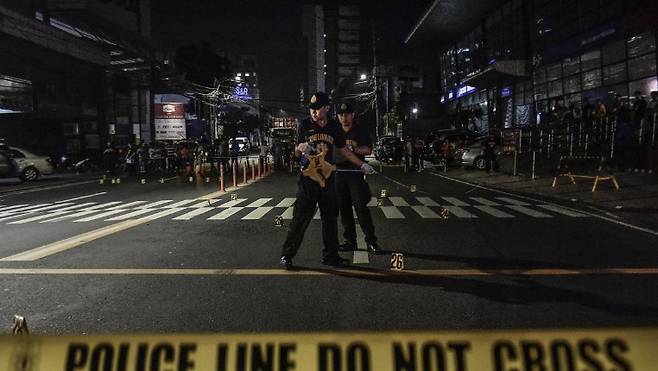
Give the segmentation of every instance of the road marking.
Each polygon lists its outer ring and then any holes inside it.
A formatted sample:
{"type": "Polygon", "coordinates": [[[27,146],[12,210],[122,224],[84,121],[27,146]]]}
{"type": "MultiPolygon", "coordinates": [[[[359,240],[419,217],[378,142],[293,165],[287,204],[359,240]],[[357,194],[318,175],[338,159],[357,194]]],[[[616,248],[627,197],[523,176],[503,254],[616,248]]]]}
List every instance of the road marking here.
{"type": "Polygon", "coordinates": [[[158,206],[166,204],[171,202],[174,200],[162,200],[154,202],[148,204],[137,207],[139,209],[152,209],[158,206]]]}
{"type": "Polygon", "coordinates": [[[114,210],[106,211],[102,213],[88,217],[76,220],[74,220],[74,223],[82,223],[100,219],[110,216],[118,214],[127,211],[123,209],[116,209],[114,210]]]}
{"type": "Polygon", "coordinates": [[[400,197],[389,197],[389,199],[391,202],[393,206],[400,207],[406,207],[410,206],[404,198],[400,197]]]}
{"type": "Polygon", "coordinates": [[[321,212],[319,208],[317,208],[314,215],[313,219],[316,220],[320,220],[321,218],[321,212]]]}
{"type": "Polygon", "coordinates": [[[202,201],[200,202],[189,206],[187,207],[194,208],[199,208],[212,206],[218,202],[222,200],[220,199],[215,199],[209,198],[202,201]]]}
{"type": "Polygon", "coordinates": [[[294,205],[296,199],[294,198],[284,198],[280,203],[275,206],[276,207],[284,207],[288,208],[294,205]]]}
{"type": "Polygon", "coordinates": [[[472,214],[464,209],[458,206],[445,206],[444,208],[459,218],[478,218],[476,215],[472,214]]]}
{"type": "Polygon", "coordinates": [[[53,217],[54,216],[58,216],[64,214],[70,213],[73,211],[62,211],[60,212],[54,212],[49,214],[41,215],[29,218],[16,221],[7,223],[7,224],[16,225],[24,224],[49,218],[53,217]]]}
{"type": "Polygon", "coordinates": [[[182,208],[178,208],[176,209],[169,209],[162,211],[158,212],[158,213],[146,216],[139,219],[140,220],[144,220],[151,221],[156,220],[175,213],[179,212],[183,210],[182,208]]]}
{"type": "MultiPolygon", "coordinates": [[[[56,205],[34,209],[27,211],[22,212],[18,214],[14,215],[7,216],[0,218],[0,221],[4,221],[12,219],[16,219],[34,214],[38,211],[45,211],[55,209],[59,207],[60,206],[69,205],[71,204],[59,204],[61,205],[56,205]]],[[[58,210],[54,210],[55,212],[58,210]]]]}
{"type": "Polygon", "coordinates": [[[552,218],[552,216],[520,205],[506,205],[506,207],[523,214],[528,215],[535,218],[552,218]]]}
{"type": "Polygon", "coordinates": [[[288,207],[281,216],[282,216],[282,219],[287,220],[292,220],[293,216],[294,208],[294,206],[290,206],[292,207],[288,207]]]}
{"type": "Polygon", "coordinates": [[[76,209],[83,209],[81,208],[90,209],[94,209],[97,207],[91,207],[85,208],[85,206],[89,206],[97,204],[94,202],[88,202],[90,203],[86,203],[74,205],[66,207],[64,207],[60,209],[51,210],[51,212],[53,211],[57,212],[60,211],[64,211],[76,209]]]}
{"type": "MultiPolygon", "coordinates": [[[[438,177],[458,183],[500,194],[502,194],[530,201],[540,204],[546,204],[546,200],[540,200],[525,196],[519,195],[493,188],[457,179],[443,175],[431,172],[430,174],[436,177],[438,177]]],[[[617,225],[656,236],[658,236],[658,231],[624,222],[623,221],[600,215],[586,211],[574,209],[575,208],[567,208],[567,209],[581,213],[617,225]]],[[[552,203],[554,205],[558,204],[552,203]]]]}
{"type": "Polygon", "coordinates": [[[393,206],[383,206],[379,208],[384,214],[387,219],[405,219],[405,217],[397,207],[393,206]]]}
{"type": "Polygon", "coordinates": [[[106,202],[108,203],[101,204],[87,208],[87,209],[92,210],[100,209],[104,209],[109,206],[118,205],[120,206],[109,208],[106,210],[113,210],[111,209],[121,208],[125,207],[127,205],[123,205],[123,207],[121,205],[118,204],[122,204],[122,201],[116,201],[112,202],[106,202]]]}
{"type": "MultiPolygon", "coordinates": [[[[322,269],[300,268],[296,270],[272,269],[152,269],[145,268],[127,269],[43,268],[0,268],[0,275],[108,275],[139,275],[150,276],[154,275],[173,276],[315,276],[329,277],[333,276],[372,277],[421,277],[428,276],[433,277],[470,276],[610,276],[658,275],[658,268],[604,268],[582,269],[488,269],[444,269],[410,270],[401,271],[353,269],[346,268],[334,269],[322,269]]],[[[40,258],[32,258],[38,256],[36,252],[26,255],[29,251],[20,256],[16,255],[12,256],[12,260],[0,259],[0,261],[32,261],[40,258]]],[[[50,251],[42,251],[41,255],[48,253],[46,256],[69,249],[69,248],[53,252],[56,248],[51,248],[50,251]]],[[[114,228],[131,228],[131,225],[114,228]]],[[[128,222],[141,224],[138,221],[128,221],[128,222]]],[[[94,235],[95,239],[101,238],[94,235]]]]}
{"type": "Polygon", "coordinates": [[[0,209],[0,214],[4,213],[6,211],[19,208],[30,205],[28,204],[20,204],[18,205],[9,206],[1,208],[0,209]]]}
{"type": "MultiPolygon", "coordinates": [[[[176,208],[196,202],[199,202],[199,199],[187,199],[185,200],[179,201],[175,203],[165,206],[165,208],[176,208]]],[[[207,207],[207,201],[204,201],[204,202],[207,207]]]]}
{"type": "Polygon", "coordinates": [[[526,202],[513,199],[506,197],[497,197],[497,199],[505,202],[509,204],[520,206],[530,206],[532,205],[526,202]]]}
{"type": "Polygon", "coordinates": [[[373,197],[371,197],[371,199],[369,203],[368,202],[367,207],[373,207],[377,206],[377,198],[373,197]]]}
{"type": "Polygon", "coordinates": [[[261,207],[263,206],[272,200],[272,198],[259,198],[259,199],[246,206],[247,207],[261,207]]]}
{"type": "Polygon", "coordinates": [[[357,250],[353,252],[352,264],[369,264],[369,255],[367,251],[367,245],[365,239],[365,235],[362,230],[359,224],[355,223],[357,238],[357,250]]]}
{"type": "Polygon", "coordinates": [[[134,206],[143,204],[149,202],[147,201],[136,201],[132,202],[125,204],[108,208],[108,210],[121,209],[129,208],[134,207],[134,206]]]}
{"type": "Polygon", "coordinates": [[[565,208],[559,207],[555,205],[538,205],[536,206],[553,212],[571,217],[578,218],[587,217],[587,215],[569,210],[565,208]]]}
{"type": "Polygon", "coordinates": [[[483,205],[488,206],[501,206],[501,204],[493,201],[488,200],[484,198],[478,197],[470,197],[471,200],[478,202],[483,205]]]}
{"type": "Polygon", "coordinates": [[[258,220],[260,219],[273,209],[273,207],[259,207],[247,215],[242,218],[244,220],[258,220]]]}
{"type": "Polygon", "coordinates": [[[428,197],[417,197],[416,199],[420,202],[421,202],[422,205],[430,207],[440,207],[440,205],[432,199],[428,197]]]}
{"type": "Polygon", "coordinates": [[[207,219],[210,220],[224,220],[244,209],[244,207],[230,207],[223,210],[223,211],[216,215],[209,218],[207,219]]]}
{"type": "Polygon", "coordinates": [[[212,207],[201,207],[187,213],[174,218],[172,219],[175,220],[190,220],[195,217],[211,211],[216,209],[212,207]]]}
{"type": "MultiPolygon", "coordinates": [[[[134,211],[127,214],[107,219],[106,221],[121,221],[130,219],[134,217],[157,211],[154,209],[140,209],[135,211],[134,211]]],[[[128,210],[122,209],[121,208],[121,212],[127,211],[128,210]]]]}
{"type": "Polygon", "coordinates": [[[493,216],[497,218],[515,218],[515,216],[504,212],[491,206],[485,205],[474,205],[475,208],[483,212],[493,216]]]}
{"type": "MultiPolygon", "coordinates": [[[[29,211],[42,207],[52,205],[51,203],[41,203],[43,204],[38,204],[30,206],[18,208],[15,208],[11,210],[6,210],[2,212],[0,212],[0,215],[5,215],[20,212],[29,211]]],[[[67,203],[67,205],[73,204],[71,203],[67,203]]]]}
{"type": "Polygon", "coordinates": [[[108,226],[85,233],[56,242],[39,247],[17,254],[1,259],[0,261],[33,261],[77,247],[81,245],[112,234],[137,226],[146,222],[142,220],[130,220],[123,222],[108,226]]]}
{"type": "Polygon", "coordinates": [[[226,203],[216,206],[219,208],[229,208],[237,206],[242,203],[248,200],[246,199],[237,199],[235,200],[226,202],[226,203]]]}
{"type": "Polygon", "coordinates": [[[75,213],[49,219],[41,221],[39,222],[42,223],[52,223],[57,222],[68,219],[75,218],[95,213],[99,212],[99,210],[83,210],[85,211],[77,212],[75,213]]]}
{"type": "Polygon", "coordinates": [[[421,218],[426,219],[440,219],[441,217],[427,206],[412,206],[412,208],[421,218]]]}
{"type": "Polygon", "coordinates": [[[456,198],[452,197],[442,197],[442,199],[454,206],[462,207],[469,206],[471,205],[456,198]]]}
{"type": "Polygon", "coordinates": [[[60,201],[54,202],[57,203],[62,203],[67,202],[80,200],[84,199],[98,196],[103,195],[108,193],[106,192],[101,192],[93,194],[84,196],[82,196],[78,197],[60,201]]]}

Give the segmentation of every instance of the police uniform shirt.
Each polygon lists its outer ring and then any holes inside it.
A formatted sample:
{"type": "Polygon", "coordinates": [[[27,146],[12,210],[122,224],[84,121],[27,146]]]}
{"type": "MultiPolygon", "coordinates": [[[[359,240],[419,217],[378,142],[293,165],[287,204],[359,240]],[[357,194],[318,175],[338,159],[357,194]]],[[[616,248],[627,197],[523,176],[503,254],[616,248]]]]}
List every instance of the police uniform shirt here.
{"type": "Polygon", "coordinates": [[[335,148],[340,149],[346,146],[345,138],[341,126],[335,120],[328,118],[325,126],[321,127],[309,118],[302,121],[299,126],[297,132],[297,143],[301,143],[308,142],[314,150],[314,154],[319,154],[324,151],[326,152],[325,160],[331,164],[335,164],[334,154],[335,148]]]}
{"type": "MultiPolygon", "coordinates": [[[[351,129],[343,135],[345,135],[346,144],[350,149],[352,151],[359,147],[366,146],[372,148],[372,143],[371,139],[366,130],[358,125],[353,124],[351,129]]],[[[356,165],[351,162],[343,157],[342,155],[337,155],[337,167],[343,169],[357,169],[356,165]]],[[[358,157],[365,163],[365,156],[353,153],[358,157]]]]}

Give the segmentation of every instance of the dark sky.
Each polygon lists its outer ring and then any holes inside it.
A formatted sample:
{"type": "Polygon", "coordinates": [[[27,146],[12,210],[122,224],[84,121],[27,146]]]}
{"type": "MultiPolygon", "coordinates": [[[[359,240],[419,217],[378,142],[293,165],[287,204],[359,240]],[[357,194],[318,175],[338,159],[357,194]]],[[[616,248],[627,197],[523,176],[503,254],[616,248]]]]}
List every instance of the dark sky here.
{"type": "MultiPolygon", "coordinates": [[[[303,63],[304,47],[301,36],[301,17],[303,0],[277,0],[273,1],[241,0],[226,1],[216,0],[159,0],[151,2],[153,7],[152,31],[153,39],[164,50],[192,42],[209,41],[213,49],[239,53],[257,54],[259,64],[261,96],[266,99],[296,100],[299,88],[305,72],[303,63]]],[[[423,50],[412,50],[403,46],[404,38],[429,4],[431,0],[384,0],[378,1],[366,0],[366,3],[377,4],[369,7],[374,13],[380,40],[378,44],[378,55],[381,63],[396,60],[413,62],[423,50]]]]}

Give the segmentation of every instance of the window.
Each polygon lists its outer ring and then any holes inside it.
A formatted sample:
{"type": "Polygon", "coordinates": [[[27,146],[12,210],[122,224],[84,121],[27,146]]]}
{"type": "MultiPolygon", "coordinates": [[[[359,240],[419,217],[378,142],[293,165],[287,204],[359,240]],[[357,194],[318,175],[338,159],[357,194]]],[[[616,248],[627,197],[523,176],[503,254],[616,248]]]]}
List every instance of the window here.
{"type": "Polygon", "coordinates": [[[581,89],[581,79],[580,75],[576,75],[564,79],[564,92],[567,94],[575,93],[580,91],[581,89]]]}
{"type": "Polygon", "coordinates": [[[610,85],[617,84],[626,80],[626,63],[620,63],[618,64],[611,65],[603,68],[603,85],[610,85]]]}
{"type": "Polygon", "coordinates": [[[619,40],[619,41],[608,44],[604,46],[602,50],[603,58],[603,63],[607,65],[608,64],[614,63],[622,61],[626,58],[626,49],[624,40],[619,40]]]}
{"type": "Polygon", "coordinates": [[[649,96],[652,91],[658,91],[658,83],[656,77],[653,77],[645,79],[628,83],[629,89],[629,93],[633,95],[635,91],[640,91],[644,96],[649,96]]]}
{"type": "Polygon", "coordinates": [[[594,70],[583,73],[582,78],[582,86],[583,90],[587,90],[599,87],[602,83],[602,78],[601,69],[594,70]]]}
{"type": "Polygon", "coordinates": [[[585,71],[600,67],[601,63],[601,53],[598,49],[584,54],[581,57],[581,67],[583,71],[585,71]]]}
{"type": "Polygon", "coordinates": [[[629,74],[629,78],[632,80],[656,74],[656,57],[653,53],[647,55],[629,60],[628,64],[629,74]]]}
{"type": "Polygon", "coordinates": [[[536,100],[546,99],[548,96],[548,88],[546,84],[542,85],[540,85],[535,87],[535,96],[536,100]]]}
{"type": "Polygon", "coordinates": [[[569,76],[574,74],[580,72],[580,60],[578,56],[570,58],[568,58],[563,61],[563,71],[565,76],[569,76]]]}
{"type": "Polygon", "coordinates": [[[540,84],[542,84],[546,82],[546,73],[544,68],[542,67],[541,67],[534,71],[534,83],[535,85],[540,84]]]}
{"type": "Polygon", "coordinates": [[[643,34],[637,35],[628,39],[628,54],[629,58],[638,56],[656,50],[656,44],[654,35],[651,33],[647,33],[643,34]]]}
{"type": "Polygon", "coordinates": [[[15,149],[11,149],[11,156],[14,158],[24,158],[26,157],[25,154],[15,149]]]}
{"type": "Polygon", "coordinates": [[[561,62],[557,64],[549,65],[546,69],[546,77],[548,81],[554,81],[562,78],[562,67],[561,62]]]}
{"type": "Polygon", "coordinates": [[[549,97],[552,98],[560,96],[563,94],[562,81],[560,80],[556,80],[558,81],[550,82],[549,85],[549,97]]]}

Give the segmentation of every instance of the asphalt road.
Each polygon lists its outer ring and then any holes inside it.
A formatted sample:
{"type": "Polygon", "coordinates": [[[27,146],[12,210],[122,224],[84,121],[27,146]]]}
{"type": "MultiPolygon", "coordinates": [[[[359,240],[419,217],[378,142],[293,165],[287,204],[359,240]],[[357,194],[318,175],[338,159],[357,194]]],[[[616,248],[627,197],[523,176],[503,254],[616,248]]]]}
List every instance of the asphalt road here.
{"type": "Polygon", "coordinates": [[[117,185],[83,184],[41,189],[36,192],[3,194],[0,200],[0,318],[8,327],[14,313],[26,316],[33,333],[184,332],[238,332],[336,330],[414,330],[593,327],[658,325],[658,254],[658,233],[639,229],[602,216],[537,199],[493,191],[450,180],[439,173],[405,174],[398,168],[385,168],[383,174],[368,178],[375,197],[385,188],[388,194],[380,207],[373,202],[371,209],[380,241],[388,254],[376,257],[363,251],[343,254],[354,261],[351,269],[333,270],[320,265],[321,235],[319,219],[312,222],[295,263],[299,268],[287,273],[277,265],[287,227],[276,227],[274,217],[281,214],[287,224],[297,184],[295,176],[279,172],[231,193],[219,194],[217,181],[188,183],[186,179],[171,179],[163,184],[153,181],[143,185],[132,178],[117,185]],[[404,254],[405,272],[391,272],[390,261],[392,252],[404,254]]]}

